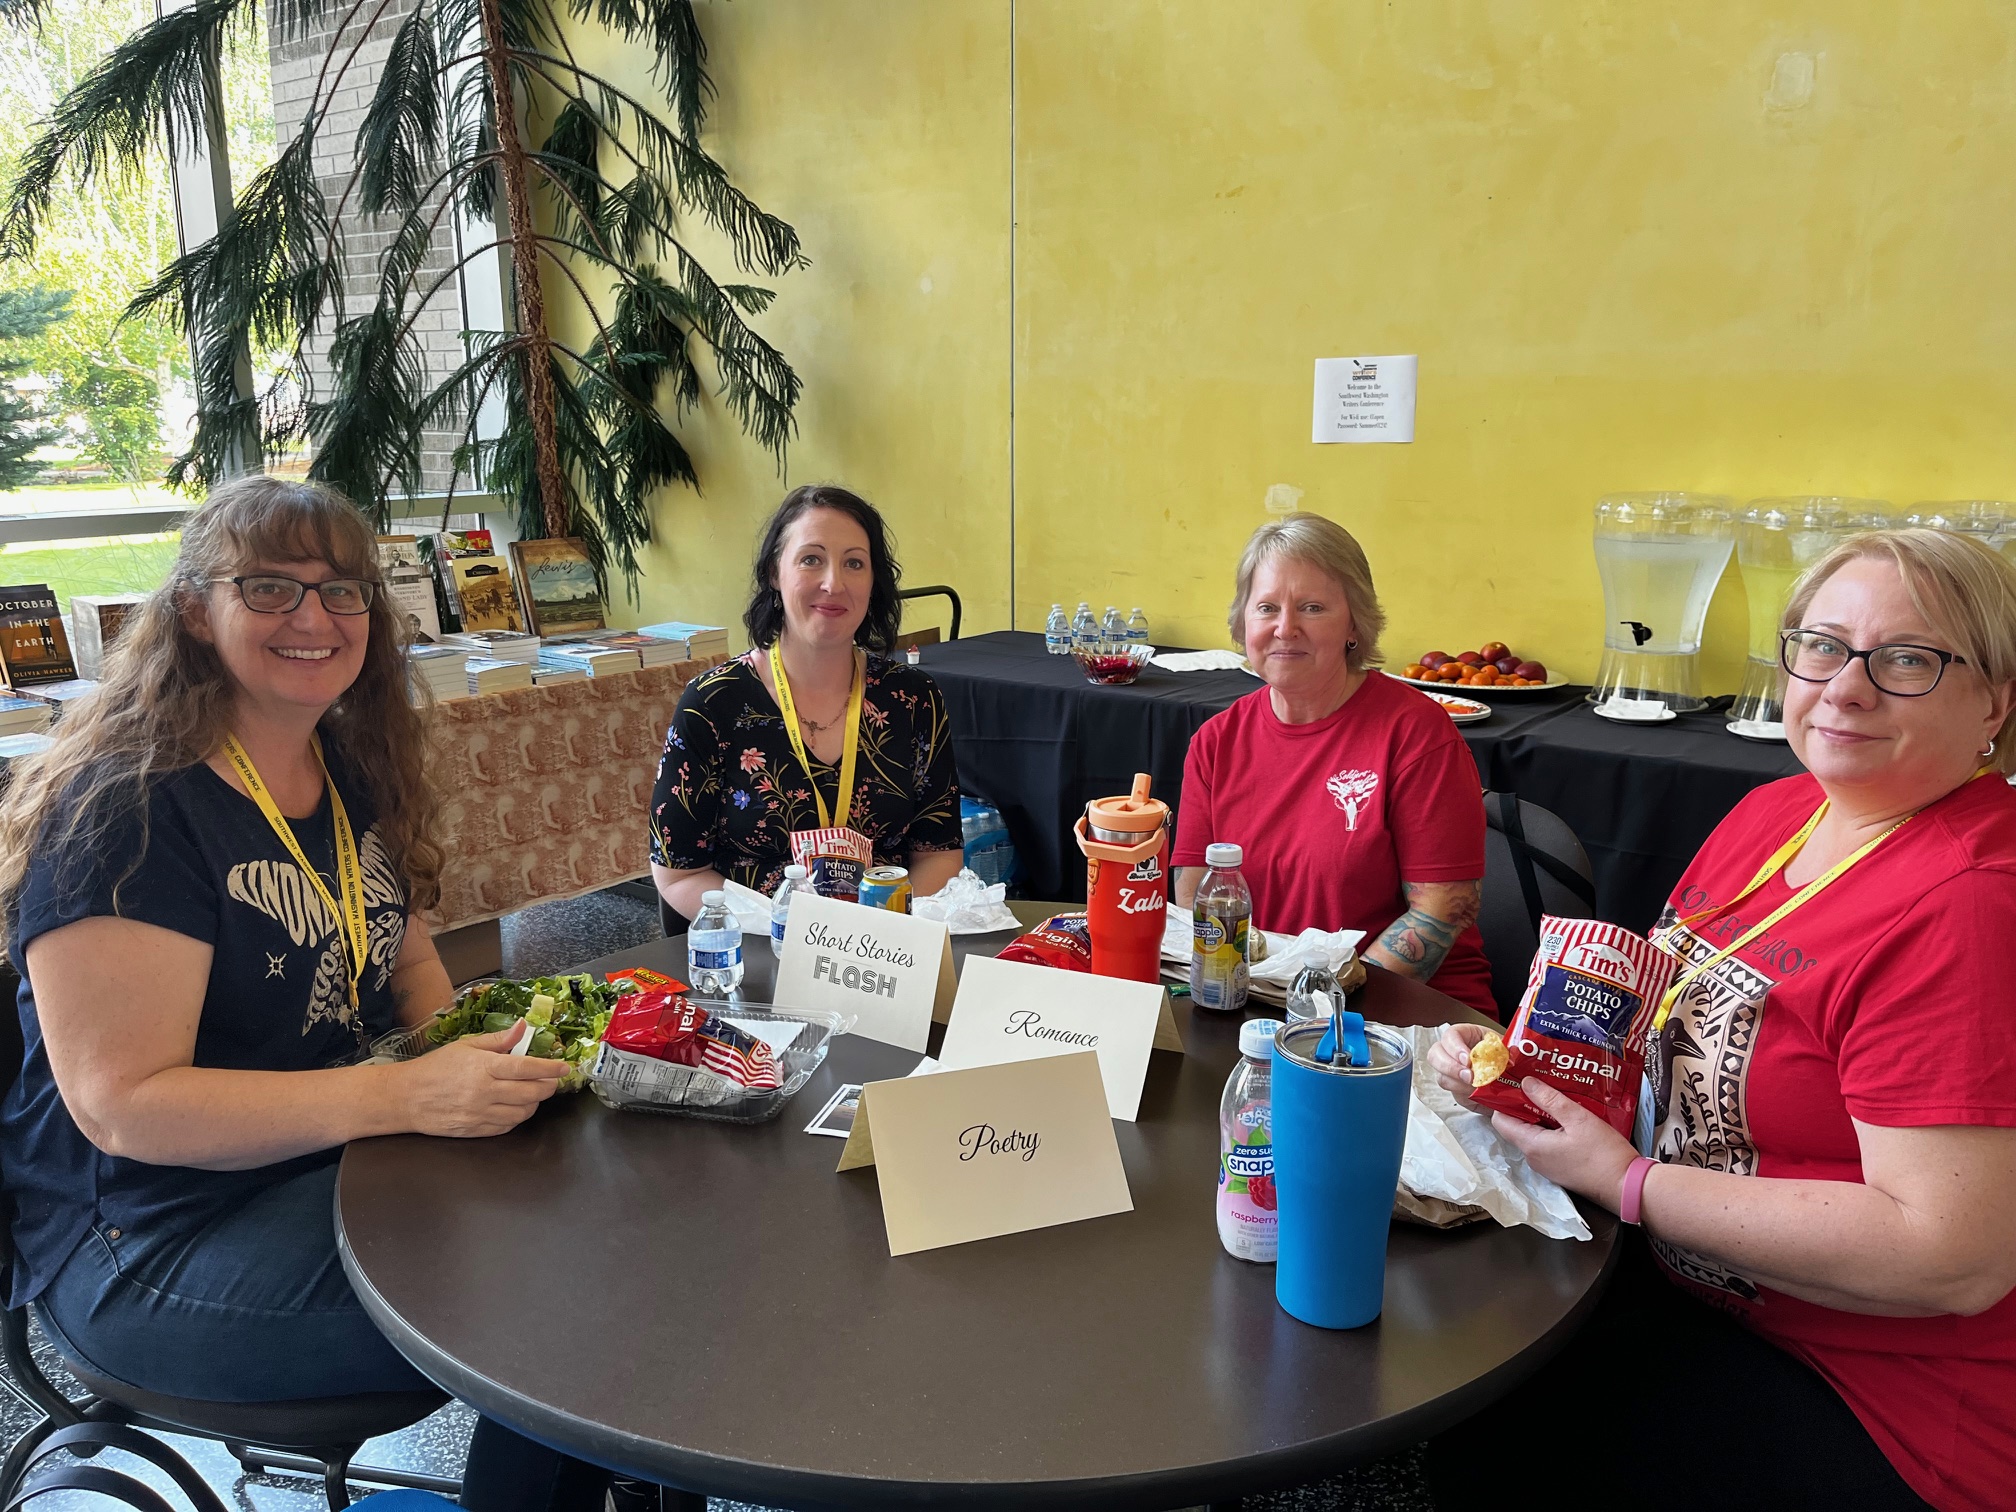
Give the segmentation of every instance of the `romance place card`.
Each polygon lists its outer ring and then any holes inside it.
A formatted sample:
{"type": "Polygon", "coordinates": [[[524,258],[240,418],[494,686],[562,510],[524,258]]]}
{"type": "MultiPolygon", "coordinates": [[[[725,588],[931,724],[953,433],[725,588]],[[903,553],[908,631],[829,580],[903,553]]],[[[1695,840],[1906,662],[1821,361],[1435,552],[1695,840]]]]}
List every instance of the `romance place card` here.
{"type": "Polygon", "coordinates": [[[863,1089],[838,1171],[875,1165],[891,1256],[1133,1210],[1131,1196],[1107,1105],[1096,1053],[1084,1052],[867,1084],[863,1089]]]}
{"type": "Polygon", "coordinates": [[[966,962],[938,1060],[946,1070],[1087,1051],[1096,1053],[1112,1118],[1136,1119],[1151,1049],[1184,1049],[1162,984],[1106,977],[972,955],[966,962]]]}
{"type": "Polygon", "coordinates": [[[931,1021],[949,1009],[956,986],[948,926],[942,923],[808,893],[793,898],[773,995],[777,1003],[845,1013],[856,1017],[853,1033],[920,1053],[926,1049],[931,1021]]]}

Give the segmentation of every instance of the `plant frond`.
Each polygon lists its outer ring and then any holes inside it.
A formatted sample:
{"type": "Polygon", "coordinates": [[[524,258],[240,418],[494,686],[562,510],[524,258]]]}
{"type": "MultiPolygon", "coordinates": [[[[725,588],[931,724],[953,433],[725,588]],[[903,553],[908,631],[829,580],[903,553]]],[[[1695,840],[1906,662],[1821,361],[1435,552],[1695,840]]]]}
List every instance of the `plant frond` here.
{"type": "Polygon", "coordinates": [[[569,0],[569,11],[578,21],[592,16],[598,24],[630,41],[649,40],[655,51],[654,74],[672,104],[680,135],[697,147],[704,122],[706,104],[715,91],[705,69],[707,47],[689,0],[569,0]]]}
{"type": "Polygon", "coordinates": [[[762,286],[738,285],[720,285],[722,293],[735,303],[746,314],[759,314],[767,310],[775,298],[775,291],[762,286]]]}
{"type": "Polygon", "coordinates": [[[406,494],[420,491],[423,469],[419,412],[428,392],[422,352],[396,311],[381,306],[338,327],[328,355],[334,375],[334,399],[308,406],[307,426],[318,445],[308,476],[340,488],[382,523],[387,514],[385,479],[393,479],[406,494]]]}
{"type": "Polygon", "coordinates": [[[442,111],[438,84],[439,62],[432,19],[426,6],[417,6],[395,33],[383,63],[377,89],[356,136],[356,152],[361,162],[360,205],[368,213],[413,209],[420,201],[422,180],[435,172],[442,139],[442,111]]]}
{"type": "MultiPolygon", "coordinates": [[[[451,162],[471,162],[497,151],[497,139],[492,120],[492,104],[483,68],[468,69],[458,80],[449,100],[449,157],[451,162]]],[[[493,161],[485,171],[474,173],[464,180],[460,191],[463,214],[471,219],[489,219],[502,199],[501,167],[493,161]]]]}
{"type": "Polygon", "coordinates": [[[188,8],[172,11],[141,28],[114,49],[63,98],[25,153],[0,215],[0,257],[30,256],[59,178],[66,173],[81,186],[115,170],[130,169],[159,146],[174,154],[207,141],[211,112],[222,107],[206,86],[206,77],[229,29],[256,21],[256,0],[195,0],[188,8]]]}

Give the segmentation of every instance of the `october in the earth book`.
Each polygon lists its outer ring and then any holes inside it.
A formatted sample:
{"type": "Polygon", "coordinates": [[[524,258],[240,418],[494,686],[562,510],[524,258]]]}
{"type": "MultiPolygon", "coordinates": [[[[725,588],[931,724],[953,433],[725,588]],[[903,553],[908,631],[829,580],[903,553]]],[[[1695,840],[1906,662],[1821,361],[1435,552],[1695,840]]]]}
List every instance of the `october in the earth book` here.
{"type": "Polygon", "coordinates": [[[9,687],[22,688],[73,680],[77,674],[56,598],[46,584],[0,586],[0,668],[9,687]]]}

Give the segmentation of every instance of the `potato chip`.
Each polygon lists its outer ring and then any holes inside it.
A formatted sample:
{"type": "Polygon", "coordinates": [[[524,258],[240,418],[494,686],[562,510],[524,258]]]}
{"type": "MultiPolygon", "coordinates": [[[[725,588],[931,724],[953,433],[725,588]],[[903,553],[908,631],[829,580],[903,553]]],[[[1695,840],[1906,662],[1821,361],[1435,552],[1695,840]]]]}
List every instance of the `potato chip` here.
{"type": "Polygon", "coordinates": [[[1487,1032],[1471,1049],[1469,1058],[1473,1089],[1480,1088],[1496,1080],[1504,1074],[1509,1064],[1509,1055],[1504,1039],[1497,1032],[1487,1032]]]}

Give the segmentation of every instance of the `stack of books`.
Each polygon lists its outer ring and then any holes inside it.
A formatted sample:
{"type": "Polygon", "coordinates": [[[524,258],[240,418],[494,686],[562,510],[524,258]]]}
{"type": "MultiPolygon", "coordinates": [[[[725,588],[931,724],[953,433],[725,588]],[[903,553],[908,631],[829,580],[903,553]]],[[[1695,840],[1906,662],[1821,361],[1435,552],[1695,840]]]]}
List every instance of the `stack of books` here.
{"type": "Polygon", "coordinates": [[[640,634],[675,643],[674,660],[696,660],[729,655],[729,634],[725,627],[701,625],[689,622],[673,621],[639,627],[640,634]]]}
{"type": "Polygon", "coordinates": [[[541,645],[538,638],[518,631],[474,631],[444,637],[444,644],[462,647],[474,657],[533,664],[540,658],[541,645]]]}
{"type": "Polygon", "coordinates": [[[532,666],[529,662],[512,661],[483,657],[471,657],[466,664],[466,680],[470,695],[480,695],[533,686],[532,666]]]}
{"type": "Polygon", "coordinates": [[[424,685],[438,701],[462,697],[469,693],[466,665],[470,658],[467,648],[455,645],[416,645],[409,648],[409,681],[415,691],[424,685]]]}
{"type": "Polygon", "coordinates": [[[55,683],[42,684],[21,690],[23,696],[43,701],[51,710],[52,720],[61,718],[68,705],[97,691],[100,685],[97,680],[77,678],[55,683]]]}
{"type": "Polygon", "coordinates": [[[0,735],[0,772],[4,772],[17,760],[39,754],[53,744],[53,736],[40,732],[0,735]]]}
{"type": "Polygon", "coordinates": [[[585,668],[541,663],[533,665],[532,672],[534,684],[541,687],[587,680],[590,674],[585,668]]]}
{"type": "Polygon", "coordinates": [[[616,631],[597,636],[591,644],[599,648],[630,650],[639,654],[642,666],[647,668],[672,664],[689,658],[682,643],[664,639],[648,633],[633,631],[616,631]]]}
{"type": "Polygon", "coordinates": [[[39,733],[47,730],[52,722],[54,710],[52,704],[42,699],[13,695],[0,695],[0,737],[39,733]]]}
{"type": "Polygon", "coordinates": [[[592,676],[639,670],[642,664],[638,651],[633,648],[607,645],[599,640],[547,643],[540,648],[539,659],[540,665],[561,668],[577,668],[592,676]]]}

